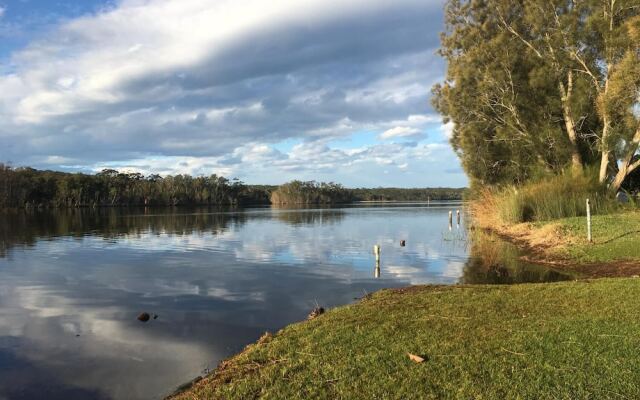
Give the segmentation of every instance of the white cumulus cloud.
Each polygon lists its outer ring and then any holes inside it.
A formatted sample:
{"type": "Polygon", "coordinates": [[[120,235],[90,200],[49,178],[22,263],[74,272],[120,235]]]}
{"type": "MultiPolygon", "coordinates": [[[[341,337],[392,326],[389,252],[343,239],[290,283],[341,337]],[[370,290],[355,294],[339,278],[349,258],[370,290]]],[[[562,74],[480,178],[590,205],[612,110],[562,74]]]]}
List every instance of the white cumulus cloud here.
{"type": "Polygon", "coordinates": [[[385,131],[380,135],[380,139],[402,138],[419,136],[423,133],[419,129],[411,127],[402,126],[398,126],[385,131]]]}
{"type": "MultiPolygon", "coordinates": [[[[375,163],[381,150],[373,143],[347,149],[330,143],[333,139],[346,138],[363,131],[382,132],[381,139],[401,138],[417,142],[398,151],[408,157],[420,157],[418,142],[426,137],[426,129],[439,125],[439,119],[428,106],[429,87],[443,75],[443,62],[434,54],[441,28],[443,0],[309,0],[302,3],[295,0],[123,0],[97,12],[62,22],[0,63],[0,123],[0,162],[12,161],[17,165],[88,170],[116,166],[148,172],[205,174],[210,173],[238,174],[245,178],[308,171],[358,174],[358,164],[375,163]],[[277,144],[289,141],[296,142],[290,149],[279,150],[277,144]]],[[[401,166],[407,162],[394,155],[393,165],[401,166]]]]}

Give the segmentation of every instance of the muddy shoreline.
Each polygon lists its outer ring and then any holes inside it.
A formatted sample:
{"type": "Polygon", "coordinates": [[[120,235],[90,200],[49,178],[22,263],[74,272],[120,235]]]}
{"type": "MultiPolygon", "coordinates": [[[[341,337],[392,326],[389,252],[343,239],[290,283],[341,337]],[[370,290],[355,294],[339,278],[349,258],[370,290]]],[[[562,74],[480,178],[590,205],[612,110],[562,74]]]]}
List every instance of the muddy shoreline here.
{"type": "Polygon", "coordinates": [[[582,278],[589,279],[598,278],[631,277],[640,276],[640,262],[634,261],[620,261],[588,263],[581,263],[554,255],[549,254],[548,249],[552,247],[547,245],[533,245],[528,241],[519,235],[511,234],[499,229],[484,227],[475,227],[474,229],[479,229],[486,233],[494,235],[506,242],[513,244],[520,250],[522,254],[519,259],[524,262],[550,267],[562,272],[578,273],[582,278]]]}

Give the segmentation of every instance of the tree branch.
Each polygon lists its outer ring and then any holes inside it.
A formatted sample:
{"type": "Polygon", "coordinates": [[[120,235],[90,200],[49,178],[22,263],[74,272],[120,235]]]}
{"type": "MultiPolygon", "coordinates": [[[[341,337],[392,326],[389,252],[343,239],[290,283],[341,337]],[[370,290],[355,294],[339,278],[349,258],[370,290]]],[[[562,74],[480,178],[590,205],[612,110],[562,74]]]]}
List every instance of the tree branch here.
{"type": "Polygon", "coordinates": [[[502,15],[499,9],[496,9],[498,17],[499,17],[500,21],[505,28],[534,52],[539,58],[543,58],[541,52],[537,49],[535,47],[532,43],[527,40],[510,25],[506,21],[502,15]]]}

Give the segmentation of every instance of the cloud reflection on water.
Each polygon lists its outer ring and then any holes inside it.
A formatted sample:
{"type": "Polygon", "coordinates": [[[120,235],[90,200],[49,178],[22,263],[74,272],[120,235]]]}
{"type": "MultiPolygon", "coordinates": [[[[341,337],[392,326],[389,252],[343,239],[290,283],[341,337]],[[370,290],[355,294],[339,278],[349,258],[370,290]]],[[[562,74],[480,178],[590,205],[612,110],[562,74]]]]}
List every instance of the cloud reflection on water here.
{"type": "MultiPolygon", "coordinates": [[[[443,245],[440,226],[446,227],[446,210],[434,208],[354,208],[337,210],[308,210],[300,211],[263,209],[244,212],[209,213],[125,212],[111,210],[94,213],[65,211],[58,214],[15,215],[0,222],[0,237],[4,251],[0,261],[0,359],[18,366],[25,388],[31,377],[43,376],[62,397],[128,399],[158,397],[235,352],[267,330],[274,331],[290,322],[303,319],[316,302],[329,307],[351,302],[353,298],[380,288],[430,282],[456,283],[466,256],[466,248],[443,245]],[[375,260],[371,248],[376,242],[383,246],[380,279],[374,278],[375,260]],[[141,310],[159,314],[159,318],[143,325],[134,318],[141,310]],[[407,239],[407,247],[399,247],[398,240],[407,239]]],[[[0,398],[37,398],[43,394],[17,395],[15,385],[1,385],[0,398]]],[[[0,367],[0,383],[10,374],[0,367]]]]}

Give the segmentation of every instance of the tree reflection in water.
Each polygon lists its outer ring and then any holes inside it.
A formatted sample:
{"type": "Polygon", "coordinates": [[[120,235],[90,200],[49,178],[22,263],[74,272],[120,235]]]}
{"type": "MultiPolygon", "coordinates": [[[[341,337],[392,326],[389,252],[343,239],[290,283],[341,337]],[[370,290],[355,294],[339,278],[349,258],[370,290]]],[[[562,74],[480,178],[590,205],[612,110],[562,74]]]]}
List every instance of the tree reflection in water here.
{"type": "Polygon", "coordinates": [[[573,279],[573,276],[550,268],[525,262],[520,259],[521,254],[516,246],[501,239],[496,235],[479,230],[475,230],[470,233],[470,254],[461,278],[461,283],[470,284],[508,284],[563,281],[573,279]]]}

